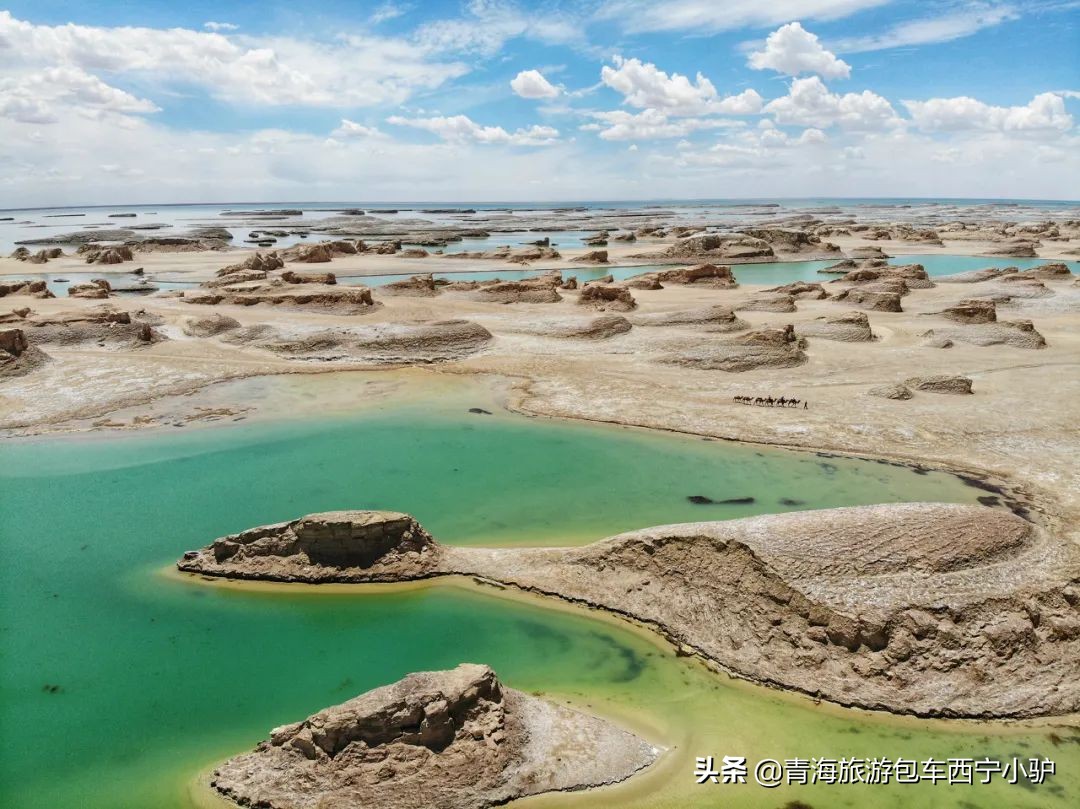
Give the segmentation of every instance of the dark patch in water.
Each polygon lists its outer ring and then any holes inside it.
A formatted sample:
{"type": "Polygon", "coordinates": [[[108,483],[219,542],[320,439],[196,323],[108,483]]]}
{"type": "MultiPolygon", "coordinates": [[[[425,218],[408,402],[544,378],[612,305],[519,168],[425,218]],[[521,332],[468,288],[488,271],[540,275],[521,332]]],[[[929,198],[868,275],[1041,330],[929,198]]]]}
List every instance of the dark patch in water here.
{"type": "Polygon", "coordinates": [[[491,411],[482,408],[476,407],[472,407],[468,409],[468,413],[475,414],[488,415],[492,415],[491,411]]]}
{"type": "MultiPolygon", "coordinates": [[[[926,468],[919,466],[911,467],[912,471],[916,474],[925,476],[929,474],[930,470],[926,468]]],[[[903,466],[901,463],[899,466],[903,466]]]]}
{"type": "Polygon", "coordinates": [[[956,475],[965,485],[995,494],[1000,495],[1006,494],[1001,487],[972,476],[961,474],[956,475]]]}
{"type": "Polygon", "coordinates": [[[976,498],[979,503],[985,506],[1001,506],[1001,499],[996,495],[981,495],[976,498]]]}
{"type": "Polygon", "coordinates": [[[46,684],[42,686],[42,691],[46,693],[53,694],[59,693],[62,689],[60,685],[52,684],[46,684]]]}
{"type": "Polygon", "coordinates": [[[700,495],[687,496],[687,500],[692,503],[697,504],[737,505],[751,504],[755,502],[755,497],[747,497],[731,498],[720,500],[714,500],[706,496],[700,495]]]}
{"type": "Polygon", "coordinates": [[[1017,516],[1025,520],[1030,521],[1030,511],[1025,505],[1019,502],[1011,500],[1006,500],[1004,504],[1013,513],[1017,516]]]}
{"type": "Polygon", "coordinates": [[[613,675],[612,680],[616,682],[629,682],[639,678],[647,666],[644,656],[637,654],[634,650],[619,643],[609,636],[598,632],[591,633],[595,639],[602,641],[605,645],[610,647],[613,654],[620,658],[623,664],[623,670],[613,675]]]}
{"type": "Polygon", "coordinates": [[[784,804],[780,809],[813,809],[812,805],[800,800],[793,800],[784,804]]]}
{"type": "Polygon", "coordinates": [[[779,504],[786,506],[798,506],[805,505],[805,501],[797,499],[784,497],[779,500],[779,504]]]}
{"type": "Polygon", "coordinates": [[[821,469],[827,474],[835,474],[838,470],[838,466],[829,463],[822,462],[818,464],[821,469]]]}

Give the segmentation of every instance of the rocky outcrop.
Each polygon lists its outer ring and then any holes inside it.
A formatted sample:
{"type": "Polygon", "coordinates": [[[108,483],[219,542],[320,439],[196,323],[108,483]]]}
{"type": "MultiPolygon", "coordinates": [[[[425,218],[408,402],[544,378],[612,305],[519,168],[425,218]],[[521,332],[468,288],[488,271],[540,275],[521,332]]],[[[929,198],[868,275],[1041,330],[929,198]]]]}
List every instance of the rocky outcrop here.
{"type": "Polygon", "coordinates": [[[791,313],[797,310],[794,297],[785,293],[772,293],[765,292],[748,298],[737,304],[734,308],[740,311],[761,311],[783,313],[791,313]]]}
{"type": "Polygon", "coordinates": [[[913,394],[910,389],[903,385],[899,384],[890,384],[871,388],[867,391],[868,395],[883,398],[897,400],[907,400],[912,398],[913,394]]]}
{"type": "Polygon", "coordinates": [[[726,340],[701,343],[677,352],[661,356],[658,361],[668,364],[706,370],[721,370],[731,372],[741,372],[762,368],[780,368],[797,366],[806,362],[805,340],[797,336],[791,324],[782,328],[756,330],[726,340]]]}
{"type": "Polygon", "coordinates": [[[1073,277],[1073,273],[1064,262],[1052,262],[1054,263],[1041,264],[1018,273],[1017,274],[1018,279],[1032,278],[1046,280],[1069,280],[1073,277]]]}
{"type": "Polygon", "coordinates": [[[57,247],[51,248],[46,248],[33,253],[25,247],[18,247],[11,255],[13,259],[31,264],[44,264],[51,260],[62,257],[64,254],[62,249],[57,247]]]}
{"type": "Polygon", "coordinates": [[[746,235],[763,241],[770,245],[776,254],[782,256],[805,256],[810,255],[820,258],[842,255],[839,247],[832,243],[822,241],[818,235],[801,230],[777,228],[744,228],[741,232],[746,235]]]}
{"type": "Polygon", "coordinates": [[[963,342],[979,346],[1005,345],[1025,349],[1038,349],[1045,348],[1047,344],[1043,336],[1036,330],[1030,319],[1016,321],[972,321],[963,326],[931,329],[923,334],[925,344],[935,347],[947,347],[956,342],[963,342]]]}
{"type": "Polygon", "coordinates": [[[632,323],[621,315],[602,315],[594,317],[571,317],[530,321],[516,321],[510,329],[516,332],[548,337],[580,339],[606,339],[631,331],[632,323]]]}
{"type": "Polygon", "coordinates": [[[28,343],[24,330],[20,328],[0,328],[0,378],[22,376],[41,366],[51,358],[46,353],[28,343]]]}
{"type": "Polygon", "coordinates": [[[431,297],[438,294],[439,286],[431,273],[415,275],[403,280],[391,282],[380,287],[380,292],[384,294],[414,297],[431,297]]]}
{"type": "Polygon", "coordinates": [[[1018,273],[1018,267],[1009,267],[1001,268],[991,267],[983,269],[942,276],[935,276],[934,280],[938,283],[979,283],[1000,278],[1004,275],[1018,273]]]}
{"type": "MultiPolygon", "coordinates": [[[[521,303],[555,303],[561,301],[562,297],[556,290],[556,284],[551,277],[545,276],[540,278],[521,281],[495,281],[478,284],[469,294],[472,298],[479,301],[504,304],[521,303]]],[[[451,284],[446,287],[447,291],[452,291],[455,285],[451,284]]]]}
{"type": "Polygon", "coordinates": [[[248,272],[263,273],[262,278],[267,273],[283,268],[285,261],[276,253],[262,254],[257,252],[242,262],[224,267],[217,271],[217,277],[228,276],[248,272]]]}
{"type": "Polygon", "coordinates": [[[864,287],[853,287],[841,291],[832,298],[835,302],[872,311],[893,312],[902,312],[901,293],[887,289],[864,287]]]}
{"type": "Polygon", "coordinates": [[[1036,244],[1030,241],[1024,240],[1017,240],[1008,243],[998,248],[987,251],[986,255],[994,256],[1017,257],[1037,257],[1036,244]]]}
{"type": "Polygon", "coordinates": [[[179,569],[189,572],[226,577],[315,583],[329,581],[369,582],[426,577],[435,569],[440,552],[429,534],[410,515],[387,511],[338,511],[310,515],[293,521],[262,526],[218,539],[202,550],[187,553],[177,564],[179,569]]]}
{"type": "Polygon", "coordinates": [[[298,273],[290,270],[281,273],[280,277],[283,282],[290,284],[312,284],[335,285],[337,284],[336,274],[330,272],[324,273],[298,273]]]}
{"type": "Polygon", "coordinates": [[[68,288],[68,295],[72,297],[88,299],[104,299],[109,298],[112,290],[111,286],[106,279],[93,279],[90,283],[78,284],[73,285],[68,288]]]}
{"type": "Polygon", "coordinates": [[[151,325],[147,319],[133,318],[129,312],[115,310],[103,306],[98,308],[27,317],[25,330],[32,344],[52,344],[65,346],[92,344],[102,348],[133,349],[147,346],[166,340],[165,336],[151,325]]]}
{"type": "Polygon", "coordinates": [[[991,323],[996,321],[996,306],[992,300],[977,299],[973,300],[964,300],[938,313],[949,320],[964,324],[974,324],[991,323]]]}
{"type": "Polygon", "coordinates": [[[47,283],[43,280],[12,279],[0,282],[0,298],[12,295],[23,295],[41,299],[46,299],[56,297],[47,289],[47,283]]]}
{"type": "Polygon", "coordinates": [[[377,306],[370,289],[358,286],[354,287],[314,283],[290,284],[278,278],[266,280],[231,284],[204,291],[184,291],[180,300],[186,304],[209,305],[227,304],[246,306],[269,305],[301,308],[311,311],[322,310],[340,314],[362,314],[370,311],[377,306]]]}
{"type": "Polygon", "coordinates": [[[222,337],[222,341],[264,349],[298,360],[337,361],[377,366],[431,364],[463,358],[486,347],[492,339],[491,333],[478,324],[463,319],[417,323],[383,323],[371,326],[324,329],[275,327],[263,324],[231,330],[222,337]]]}
{"type": "Polygon", "coordinates": [[[596,284],[588,284],[580,292],[577,299],[577,304],[601,311],[618,311],[623,312],[630,311],[636,308],[637,304],[629,289],[623,286],[619,286],[596,284]]]}
{"type": "Polygon", "coordinates": [[[217,313],[205,316],[184,318],[181,328],[184,334],[188,336],[202,338],[213,337],[241,327],[240,322],[234,318],[217,313]]]}
{"type": "Polygon", "coordinates": [[[824,299],[829,297],[829,294],[821,284],[802,281],[797,281],[789,284],[764,290],[765,293],[771,293],[779,295],[787,295],[797,299],[824,299]]]}
{"type": "Polygon", "coordinates": [[[640,257],[647,258],[663,258],[710,262],[715,260],[728,261],[767,260],[775,258],[775,252],[769,243],[759,238],[738,234],[704,234],[679,239],[672,245],[658,254],[645,254],[640,257]]]}
{"type": "Polygon", "coordinates": [[[737,282],[729,266],[706,263],[688,267],[650,272],[631,277],[626,285],[639,285],[638,288],[662,288],[661,284],[692,285],[720,288],[733,288],[737,286],[737,282]],[[655,284],[658,286],[650,286],[646,284],[655,284]]]}
{"type": "Polygon", "coordinates": [[[956,375],[932,375],[921,377],[915,377],[905,380],[904,385],[915,390],[937,393],[966,395],[973,393],[973,381],[969,378],[956,375]]]}
{"type": "Polygon", "coordinates": [[[836,283],[860,284],[873,283],[891,283],[902,284],[903,294],[909,289],[921,289],[930,288],[934,286],[922,264],[912,264],[910,265],[888,265],[877,267],[861,267],[847,273],[842,277],[831,282],[836,283]]]}
{"type": "Polygon", "coordinates": [[[483,809],[529,795],[580,789],[624,780],[654,761],[659,751],[640,738],[605,721],[503,686],[488,666],[465,663],[452,670],[411,674],[394,684],[378,688],[292,724],[276,728],[253,751],[230,759],[212,772],[211,787],[240,805],[265,809],[308,809],[333,806],[384,809],[483,809]]]}
{"type": "Polygon", "coordinates": [[[605,264],[609,263],[608,254],[607,250],[597,250],[588,252],[578,257],[571,259],[572,262],[599,264],[605,264]]]}
{"type": "Polygon", "coordinates": [[[874,338],[867,315],[858,311],[853,311],[836,316],[820,317],[810,321],[798,324],[795,331],[801,336],[833,340],[845,342],[871,342],[874,338]]]}
{"type": "Polygon", "coordinates": [[[86,263],[93,264],[113,265],[133,260],[133,255],[131,247],[127,245],[110,246],[94,244],[85,244],[78,248],[77,253],[83,257],[86,263]]]}
{"type": "Polygon", "coordinates": [[[854,259],[886,259],[890,257],[878,246],[859,246],[848,251],[849,258],[854,259]]]}
{"type": "Polygon", "coordinates": [[[737,317],[731,309],[718,305],[695,309],[634,315],[632,319],[634,325],[650,327],[675,326],[697,326],[701,331],[722,333],[740,331],[751,328],[749,323],[737,317]]]}

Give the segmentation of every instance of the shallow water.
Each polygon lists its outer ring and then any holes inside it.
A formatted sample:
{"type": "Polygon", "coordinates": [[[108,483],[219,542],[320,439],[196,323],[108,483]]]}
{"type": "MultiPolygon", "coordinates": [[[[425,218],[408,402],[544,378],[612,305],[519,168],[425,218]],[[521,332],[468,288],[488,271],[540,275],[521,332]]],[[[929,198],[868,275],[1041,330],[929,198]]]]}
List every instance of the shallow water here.
{"type": "Polygon", "coordinates": [[[0,806],[190,809],[196,773],[264,738],[269,729],[416,670],[450,667],[461,661],[488,662],[514,687],[566,696],[575,704],[626,718],[656,740],[678,746],[657,769],[615,790],[541,800],[541,806],[779,806],[795,797],[815,805],[902,805],[917,788],[921,805],[1055,806],[1080,787],[1080,744],[1050,745],[1048,731],[918,722],[846,711],[726,680],[615,621],[446,584],[399,590],[240,590],[166,576],[161,572],[183,551],[240,528],[331,508],[394,508],[411,511],[444,542],[579,543],[629,528],[690,519],[717,519],[796,508],[917,499],[972,501],[980,492],[943,473],[620,429],[466,412],[468,405],[487,401],[467,389],[426,402],[388,400],[347,417],[250,423],[214,429],[8,441],[0,445],[0,537],[5,563],[0,570],[0,721],[10,740],[0,748],[0,806]],[[1012,756],[1056,757],[1061,775],[1044,787],[812,787],[772,791],[753,786],[694,786],[693,756],[1012,756]],[[685,499],[688,494],[757,498],[748,506],[695,506],[685,499]]]}
{"type": "MultiPolygon", "coordinates": [[[[836,259],[823,261],[781,262],[733,265],[732,270],[740,284],[779,285],[800,281],[826,283],[840,276],[818,272],[837,263],[836,259]]],[[[995,266],[1000,267],[1015,266],[1023,270],[1054,261],[1044,259],[998,259],[976,256],[950,255],[918,255],[910,254],[890,258],[889,263],[894,265],[922,263],[930,276],[947,275],[995,266]]],[[[610,274],[615,280],[623,280],[642,273],[675,268],[680,265],[643,264],[630,266],[573,267],[562,269],[564,276],[575,276],[581,281],[593,280],[610,274]]],[[[496,278],[506,281],[518,281],[542,275],[546,270],[518,270],[492,269],[476,271],[434,274],[434,278],[452,281],[481,281],[496,278]]],[[[407,278],[415,272],[410,273],[363,276],[346,276],[337,278],[339,283],[349,285],[363,285],[375,287],[407,278]]],[[[1075,273],[1080,273],[1080,261],[1063,262],[1075,273]]]]}

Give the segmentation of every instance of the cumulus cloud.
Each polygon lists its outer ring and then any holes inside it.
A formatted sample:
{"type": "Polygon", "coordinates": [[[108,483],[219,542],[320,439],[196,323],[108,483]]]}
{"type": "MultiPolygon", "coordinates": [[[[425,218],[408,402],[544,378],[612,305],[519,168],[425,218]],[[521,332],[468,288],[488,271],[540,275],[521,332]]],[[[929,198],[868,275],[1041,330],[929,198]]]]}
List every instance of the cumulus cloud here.
{"type": "Polygon", "coordinates": [[[510,132],[499,126],[482,126],[464,115],[421,118],[408,118],[400,116],[392,116],[386,119],[391,125],[411,127],[428,131],[447,141],[524,146],[536,146],[549,145],[558,141],[559,131],[551,127],[535,125],[510,132]]]}
{"type": "Polygon", "coordinates": [[[109,85],[97,77],[75,67],[57,67],[30,74],[18,73],[0,80],[0,115],[19,122],[40,124],[57,122],[59,109],[68,108],[87,114],[141,114],[157,112],[159,108],[151,101],[139,98],[121,89],[109,85]]]}
{"type": "Polygon", "coordinates": [[[510,83],[512,90],[520,97],[530,99],[553,98],[560,94],[560,90],[549,82],[539,70],[526,70],[518,73],[510,83]]]}
{"type": "Polygon", "coordinates": [[[343,118],[339,127],[338,127],[331,132],[331,137],[344,138],[365,138],[380,137],[384,135],[378,128],[365,126],[348,119],[343,118]]]}
{"type": "Polygon", "coordinates": [[[214,97],[240,104],[325,106],[332,107],[402,103],[418,90],[432,89],[469,71],[463,63],[442,61],[407,40],[353,35],[329,42],[280,37],[242,37],[176,28],[95,27],[72,24],[60,26],[38,25],[14,18],[8,11],[0,11],[0,67],[32,68],[69,67],[95,73],[147,75],[164,84],[174,82],[201,87],[214,97]]]}
{"type": "Polygon", "coordinates": [[[773,116],[778,123],[825,128],[835,125],[851,130],[874,130],[900,126],[904,123],[887,99],[868,90],[858,93],[837,94],[830,92],[818,76],[792,80],[789,93],[766,104],[762,111],[773,116]]]}
{"type": "Polygon", "coordinates": [[[755,70],[769,69],[788,76],[795,76],[801,73],[815,73],[827,78],[849,78],[851,70],[849,65],[824,48],[816,35],[803,29],[799,22],[792,22],[779,28],[768,36],[763,49],[749,54],[748,65],[755,70]]]}
{"type": "Polygon", "coordinates": [[[989,105],[972,97],[934,98],[924,101],[903,101],[916,125],[924,131],[933,132],[976,130],[1021,133],[1063,133],[1073,128],[1073,118],[1066,110],[1064,100],[1060,93],[1043,93],[1035,96],[1027,105],[1007,107],[989,105]]]}
{"type": "Polygon", "coordinates": [[[677,73],[668,74],[651,63],[644,63],[637,58],[625,59],[616,55],[613,67],[605,65],[601,71],[601,81],[624,96],[624,102],[635,107],[659,110],[671,115],[693,116],[714,113],[741,114],[753,114],[761,110],[762,99],[756,91],[749,89],[738,95],[720,98],[714,85],[699,72],[693,82],[687,77],[677,73]]]}
{"type": "Polygon", "coordinates": [[[601,139],[611,141],[642,140],[684,137],[696,130],[743,126],[742,122],[719,118],[682,118],[672,119],[660,110],[647,109],[636,114],[620,110],[591,113],[592,117],[604,123],[590,123],[582,125],[579,129],[597,132],[601,139]]]}

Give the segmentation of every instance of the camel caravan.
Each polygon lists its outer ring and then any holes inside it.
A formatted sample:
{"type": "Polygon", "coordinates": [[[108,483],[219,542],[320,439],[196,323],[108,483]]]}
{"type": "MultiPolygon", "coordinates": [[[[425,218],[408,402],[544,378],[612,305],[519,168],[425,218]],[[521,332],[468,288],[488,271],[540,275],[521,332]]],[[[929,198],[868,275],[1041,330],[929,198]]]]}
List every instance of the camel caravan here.
{"type": "Polygon", "coordinates": [[[775,399],[772,397],[754,397],[737,395],[732,398],[737,403],[748,405],[772,407],[776,406],[783,407],[797,407],[801,403],[804,409],[808,409],[808,402],[795,398],[787,398],[782,396],[775,399]]]}

